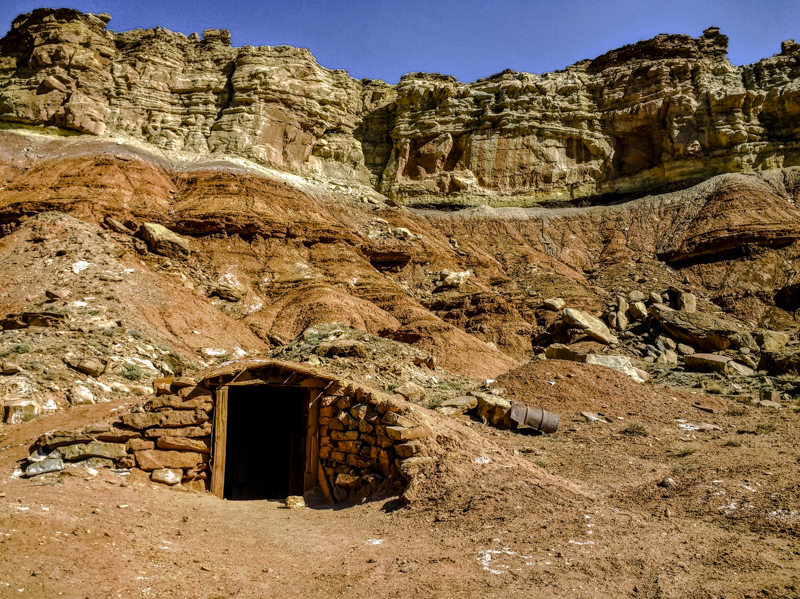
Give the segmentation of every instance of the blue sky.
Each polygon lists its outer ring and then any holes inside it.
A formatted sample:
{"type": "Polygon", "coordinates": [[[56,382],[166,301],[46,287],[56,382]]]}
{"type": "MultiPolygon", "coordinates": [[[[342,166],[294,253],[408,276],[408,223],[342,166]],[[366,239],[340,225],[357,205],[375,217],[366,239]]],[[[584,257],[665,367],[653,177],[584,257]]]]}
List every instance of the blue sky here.
{"type": "MultiPolygon", "coordinates": [[[[800,1],[796,0],[547,0],[393,0],[223,0],[194,0],[188,3],[171,0],[68,0],[67,6],[89,12],[109,12],[113,18],[108,27],[116,31],[159,26],[186,33],[212,28],[230,29],[233,45],[291,45],[309,48],[323,66],[348,70],[354,78],[371,77],[396,83],[402,74],[414,71],[440,72],[470,81],[509,69],[538,73],[560,69],[585,58],[592,58],[614,48],[662,33],[686,33],[696,37],[708,26],[718,26],[730,39],[730,60],[735,64],[747,64],[780,52],[781,40],[800,37],[800,1]]],[[[42,1],[6,0],[0,3],[0,31],[6,32],[15,16],[41,6],[42,1]]]]}

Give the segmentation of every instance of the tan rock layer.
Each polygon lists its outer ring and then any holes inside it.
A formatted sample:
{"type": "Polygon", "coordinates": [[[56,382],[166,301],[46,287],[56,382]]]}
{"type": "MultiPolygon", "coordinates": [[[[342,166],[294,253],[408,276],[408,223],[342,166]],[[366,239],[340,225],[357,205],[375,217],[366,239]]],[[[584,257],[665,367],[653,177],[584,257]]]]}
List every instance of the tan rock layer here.
{"type": "Polygon", "coordinates": [[[706,178],[709,174],[770,169],[800,164],[799,122],[800,110],[800,45],[784,44],[781,54],[744,67],[732,66],[726,57],[728,39],[713,27],[698,38],[665,34],[576,64],[563,71],[541,75],[508,71],[466,85],[447,76],[417,73],[404,76],[396,87],[379,81],[351,79],[344,71],[321,68],[307,50],[284,46],[232,48],[227,31],[212,30],[187,36],[160,28],[119,33],[106,30],[109,15],[90,15],[67,9],[41,9],[17,18],[0,45],[0,121],[38,125],[50,125],[95,135],[128,136],[164,149],[206,154],[226,152],[307,174],[314,173],[356,184],[370,184],[403,201],[523,205],[546,199],[570,199],[606,194],[623,194],[706,178]]]}

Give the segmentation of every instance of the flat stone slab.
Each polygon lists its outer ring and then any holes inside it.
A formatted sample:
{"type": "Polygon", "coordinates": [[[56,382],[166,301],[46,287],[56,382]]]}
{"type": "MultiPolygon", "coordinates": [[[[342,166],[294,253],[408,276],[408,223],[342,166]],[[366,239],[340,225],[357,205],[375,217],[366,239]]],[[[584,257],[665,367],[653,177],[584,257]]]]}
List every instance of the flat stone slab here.
{"type": "Polygon", "coordinates": [[[730,357],[711,354],[697,353],[699,354],[687,355],[684,359],[684,363],[688,369],[703,372],[717,372],[724,373],[727,371],[728,363],[732,361],[730,357]]]}

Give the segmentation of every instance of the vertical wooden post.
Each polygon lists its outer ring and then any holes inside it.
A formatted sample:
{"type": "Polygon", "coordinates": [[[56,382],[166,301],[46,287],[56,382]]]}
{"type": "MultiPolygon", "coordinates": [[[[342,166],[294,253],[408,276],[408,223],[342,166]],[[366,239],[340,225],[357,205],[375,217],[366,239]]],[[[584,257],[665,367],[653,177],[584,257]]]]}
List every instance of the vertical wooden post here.
{"type": "Polygon", "coordinates": [[[227,431],[228,399],[228,386],[224,386],[217,389],[215,406],[214,411],[214,425],[213,444],[211,458],[212,459],[211,482],[211,492],[220,498],[224,498],[225,465],[226,457],[227,431]]]}
{"type": "Polygon", "coordinates": [[[304,491],[308,491],[318,485],[318,477],[317,473],[319,458],[319,409],[322,392],[317,389],[311,389],[308,394],[307,426],[304,477],[304,491]]]}

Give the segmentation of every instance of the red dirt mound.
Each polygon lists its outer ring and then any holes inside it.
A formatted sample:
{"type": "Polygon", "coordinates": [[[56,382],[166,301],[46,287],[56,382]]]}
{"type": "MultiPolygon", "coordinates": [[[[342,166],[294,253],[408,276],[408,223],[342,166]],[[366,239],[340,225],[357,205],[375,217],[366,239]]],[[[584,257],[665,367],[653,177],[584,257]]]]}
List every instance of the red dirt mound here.
{"type": "Polygon", "coordinates": [[[534,360],[498,377],[496,385],[505,388],[506,398],[561,414],[576,414],[584,411],[601,413],[612,418],[631,415],[652,421],[671,422],[676,404],[691,404],[698,400],[699,396],[639,383],[626,375],[607,367],[560,360],[534,360]]]}

